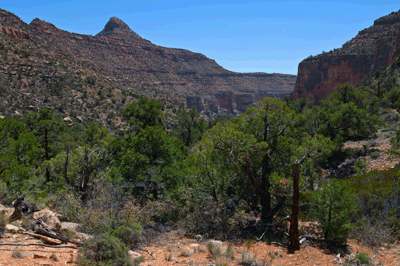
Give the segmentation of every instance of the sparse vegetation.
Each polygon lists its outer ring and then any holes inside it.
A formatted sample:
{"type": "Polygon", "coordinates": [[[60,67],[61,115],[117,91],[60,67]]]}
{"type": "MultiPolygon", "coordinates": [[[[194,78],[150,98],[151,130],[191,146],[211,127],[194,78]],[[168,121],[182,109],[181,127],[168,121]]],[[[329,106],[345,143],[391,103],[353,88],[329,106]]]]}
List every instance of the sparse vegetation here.
{"type": "Polygon", "coordinates": [[[85,246],[79,249],[79,257],[77,261],[79,265],[90,265],[94,262],[98,265],[123,266],[131,266],[135,265],[131,259],[128,254],[128,248],[117,238],[111,235],[107,234],[100,235],[85,241],[85,246]]]}
{"type": "Polygon", "coordinates": [[[23,253],[20,248],[16,247],[17,248],[14,248],[11,256],[14,258],[18,259],[23,258],[23,253]]]}
{"type": "Polygon", "coordinates": [[[262,266],[266,265],[265,261],[258,259],[256,255],[250,252],[246,251],[242,251],[241,258],[239,262],[239,265],[250,266],[262,266]]]}

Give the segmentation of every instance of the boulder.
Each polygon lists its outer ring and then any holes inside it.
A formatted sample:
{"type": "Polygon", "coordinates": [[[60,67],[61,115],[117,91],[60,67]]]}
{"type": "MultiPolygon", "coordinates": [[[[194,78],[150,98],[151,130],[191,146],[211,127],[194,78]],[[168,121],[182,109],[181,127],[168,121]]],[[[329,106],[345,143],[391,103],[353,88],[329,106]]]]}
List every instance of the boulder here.
{"type": "Polygon", "coordinates": [[[221,247],[223,244],[223,242],[218,240],[210,240],[210,242],[213,246],[217,247],[221,247]]]}
{"type": "Polygon", "coordinates": [[[21,227],[18,227],[11,224],[7,224],[6,226],[5,224],[5,228],[8,232],[12,233],[16,233],[23,232],[26,230],[21,227]]]}
{"type": "Polygon", "coordinates": [[[61,232],[64,233],[68,232],[69,231],[75,233],[81,232],[82,230],[82,229],[81,225],[77,223],[67,222],[61,222],[61,232]]]}
{"type": "Polygon", "coordinates": [[[84,233],[78,232],[76,233],[75,234],[73,238],[77,240],[83,240],[91,238],[92,236],[89,235],[84,233]]]}
{"type": "Polygon", "coordinates": [[[62,225],[58,218],[59,214],[53,212],[47,208],[40,211],[34,213],[33,216],[35,219],[43,221],[48,228],[56,232],[60,232],[62,227],[62,225]]]}
{"type": "Polygon", "coordinates": [[[0,204],[0,210],[1,216],[2,214],[4,218],[7,219],[10,217],[14,210],[13,208],[8,208],[0,204]]]}

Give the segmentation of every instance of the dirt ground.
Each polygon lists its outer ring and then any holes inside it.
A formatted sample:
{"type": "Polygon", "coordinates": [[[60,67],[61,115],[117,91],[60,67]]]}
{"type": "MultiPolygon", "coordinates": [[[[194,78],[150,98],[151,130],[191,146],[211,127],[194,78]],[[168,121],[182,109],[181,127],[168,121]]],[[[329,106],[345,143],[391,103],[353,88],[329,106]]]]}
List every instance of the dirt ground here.
{"type": "MultiPolygon", "coordinates": [[[[210,254],[208,247],[210,240],[198,240],[185,237],[174,231],[160,235],[151,245],[142,247],[131,252],[132,258],[143,256],[144,260],[139,264],[143,266],[180,265],[220,265],[252,265],[242,263],[244,256],[247,262],[252,261],[257,262],[261,265],[281,266],[292,265],[339,265],[338,253],[322,248],[315,244],[304,242],[300,250],[294,251],[277,244],[268,244],[261,242],[235,244],[217,241],[212,243],[221,253],[214,256],[210,254]],[[227,249],[230,244],[232,250],[227,256],[227,249]]],[[[39,266],[76,265],[77,250],[72,248],[54,248],[38,246],[20,246],[20,247],[0,245],[0,266],[39,266]]],[[[340,257],[342,264],[349,262],[345,258],[354,259],[358,253],[367,253],[372,260],[370,265],[400,265],[400,244],[387,245],[383,247],[363,247],[354,240],[348,240],[347,254],[341,252],[340,257]]],[[[0,239],[1,243],[31,243],[38,242],[38,240],[21,234],[16,234],[0,239]]]]}
{"type": "MultiPolygon", "coordinates": [[[[68,248],[53,248],[33,245],[31,246],[18,246],[0,245],[0,266],[45,266],[78,265],[75,263],[78,249],[68,248]]],[[[42,243],[38,240],[23,234],[13,234],[6,237],[0,238],[0,243],[42,243]]]]}

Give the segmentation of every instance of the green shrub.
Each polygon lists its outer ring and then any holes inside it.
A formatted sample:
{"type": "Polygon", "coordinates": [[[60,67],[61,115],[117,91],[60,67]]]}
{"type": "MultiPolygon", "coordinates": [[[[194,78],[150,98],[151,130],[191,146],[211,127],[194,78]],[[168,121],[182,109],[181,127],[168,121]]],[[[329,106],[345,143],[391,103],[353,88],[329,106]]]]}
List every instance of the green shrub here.
{"type": "Polygon", "coordinates": [[[399,183],[398,184],[399,169],[394,168],[389,170],[381,171],[375,170],[363,175],[352,177],[349,181],[349,186],[351,193],[355,196],[358,212],[353,215],[352,219],[355,224],[355,229],[353,236],[365,245],[375,246],[394,241],[400,234],[400,208],[398,207],[399,183]]]}
{"type": "Polygon", "coordinates": [[[133,247],[137,245],[139,243],[141,235],[141,228],[138,224],[135,228],[135,225],[132,225],[132,227],[128,227],[124,226],[119,227],[112,232],[112,235],[120,239],[123,243],[129,247],[133,247]]]}
{"type": "Polygon", "coordinates": [[[345,188],[348,186],[345,182],[333,179],[329,182],[325,182],[320,191],[316,192],[313,197],[316,205],[314,211],[315,217],[319,219],[318,231],[326,240],[333,241],[341,244],[346,242],[349,234],[351,233],[353,227],[350,222],[350,214],[354,212],[355,208],[354,196],[350,194],[349,190],[345,188]]]}
{"type": "Polygon", "coordinates": [[[372,261],[371,260],[368,256],[368,253],[360,253],[356,255],[356,260],[357,258],[362,265],[367,264],[368,264],[372,261]]]}
{"type": "Polygon", "coordinates": [[[85,246],[79,248],[78,265],[88,265],[111,266],[131,266],[135,265],[128,253],[129,250],[123,242],[122,242],[116,237],[109,234],[103,234],[84,241],[85,246]]]}
{"type": "Polygon", "coordinates": [[[0,212],[0,232],[4,231],[5,227],[5,226],[7,223],[6,219],[3,213],[4,212],[0,212]]]}

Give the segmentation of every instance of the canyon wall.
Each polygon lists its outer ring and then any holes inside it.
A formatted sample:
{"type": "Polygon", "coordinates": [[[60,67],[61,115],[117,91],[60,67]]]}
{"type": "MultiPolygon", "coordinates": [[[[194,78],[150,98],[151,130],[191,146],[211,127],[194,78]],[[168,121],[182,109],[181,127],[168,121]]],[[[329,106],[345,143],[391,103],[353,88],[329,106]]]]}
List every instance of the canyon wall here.
{"type": "Polygon", "coordinates": [[[398,27],[400,26],[400,12],[393,12],[387,16],[375,20],[374,25],[359,32],[357,36],[343,45],[342,48],[305,59],[299,65],[297,78],[294,90],[292,94],[294,99],[305,97],[311,99],[312,103],[316,103],[320,100],[324,99],[330,94],[336,91],[339,84],[347,84],[355,85],[359,79],[369,74],[373,74],[381,67],[386,67],[393,62],[393,54],[399,46],[400,40],[400,36],[398,27]]]}

